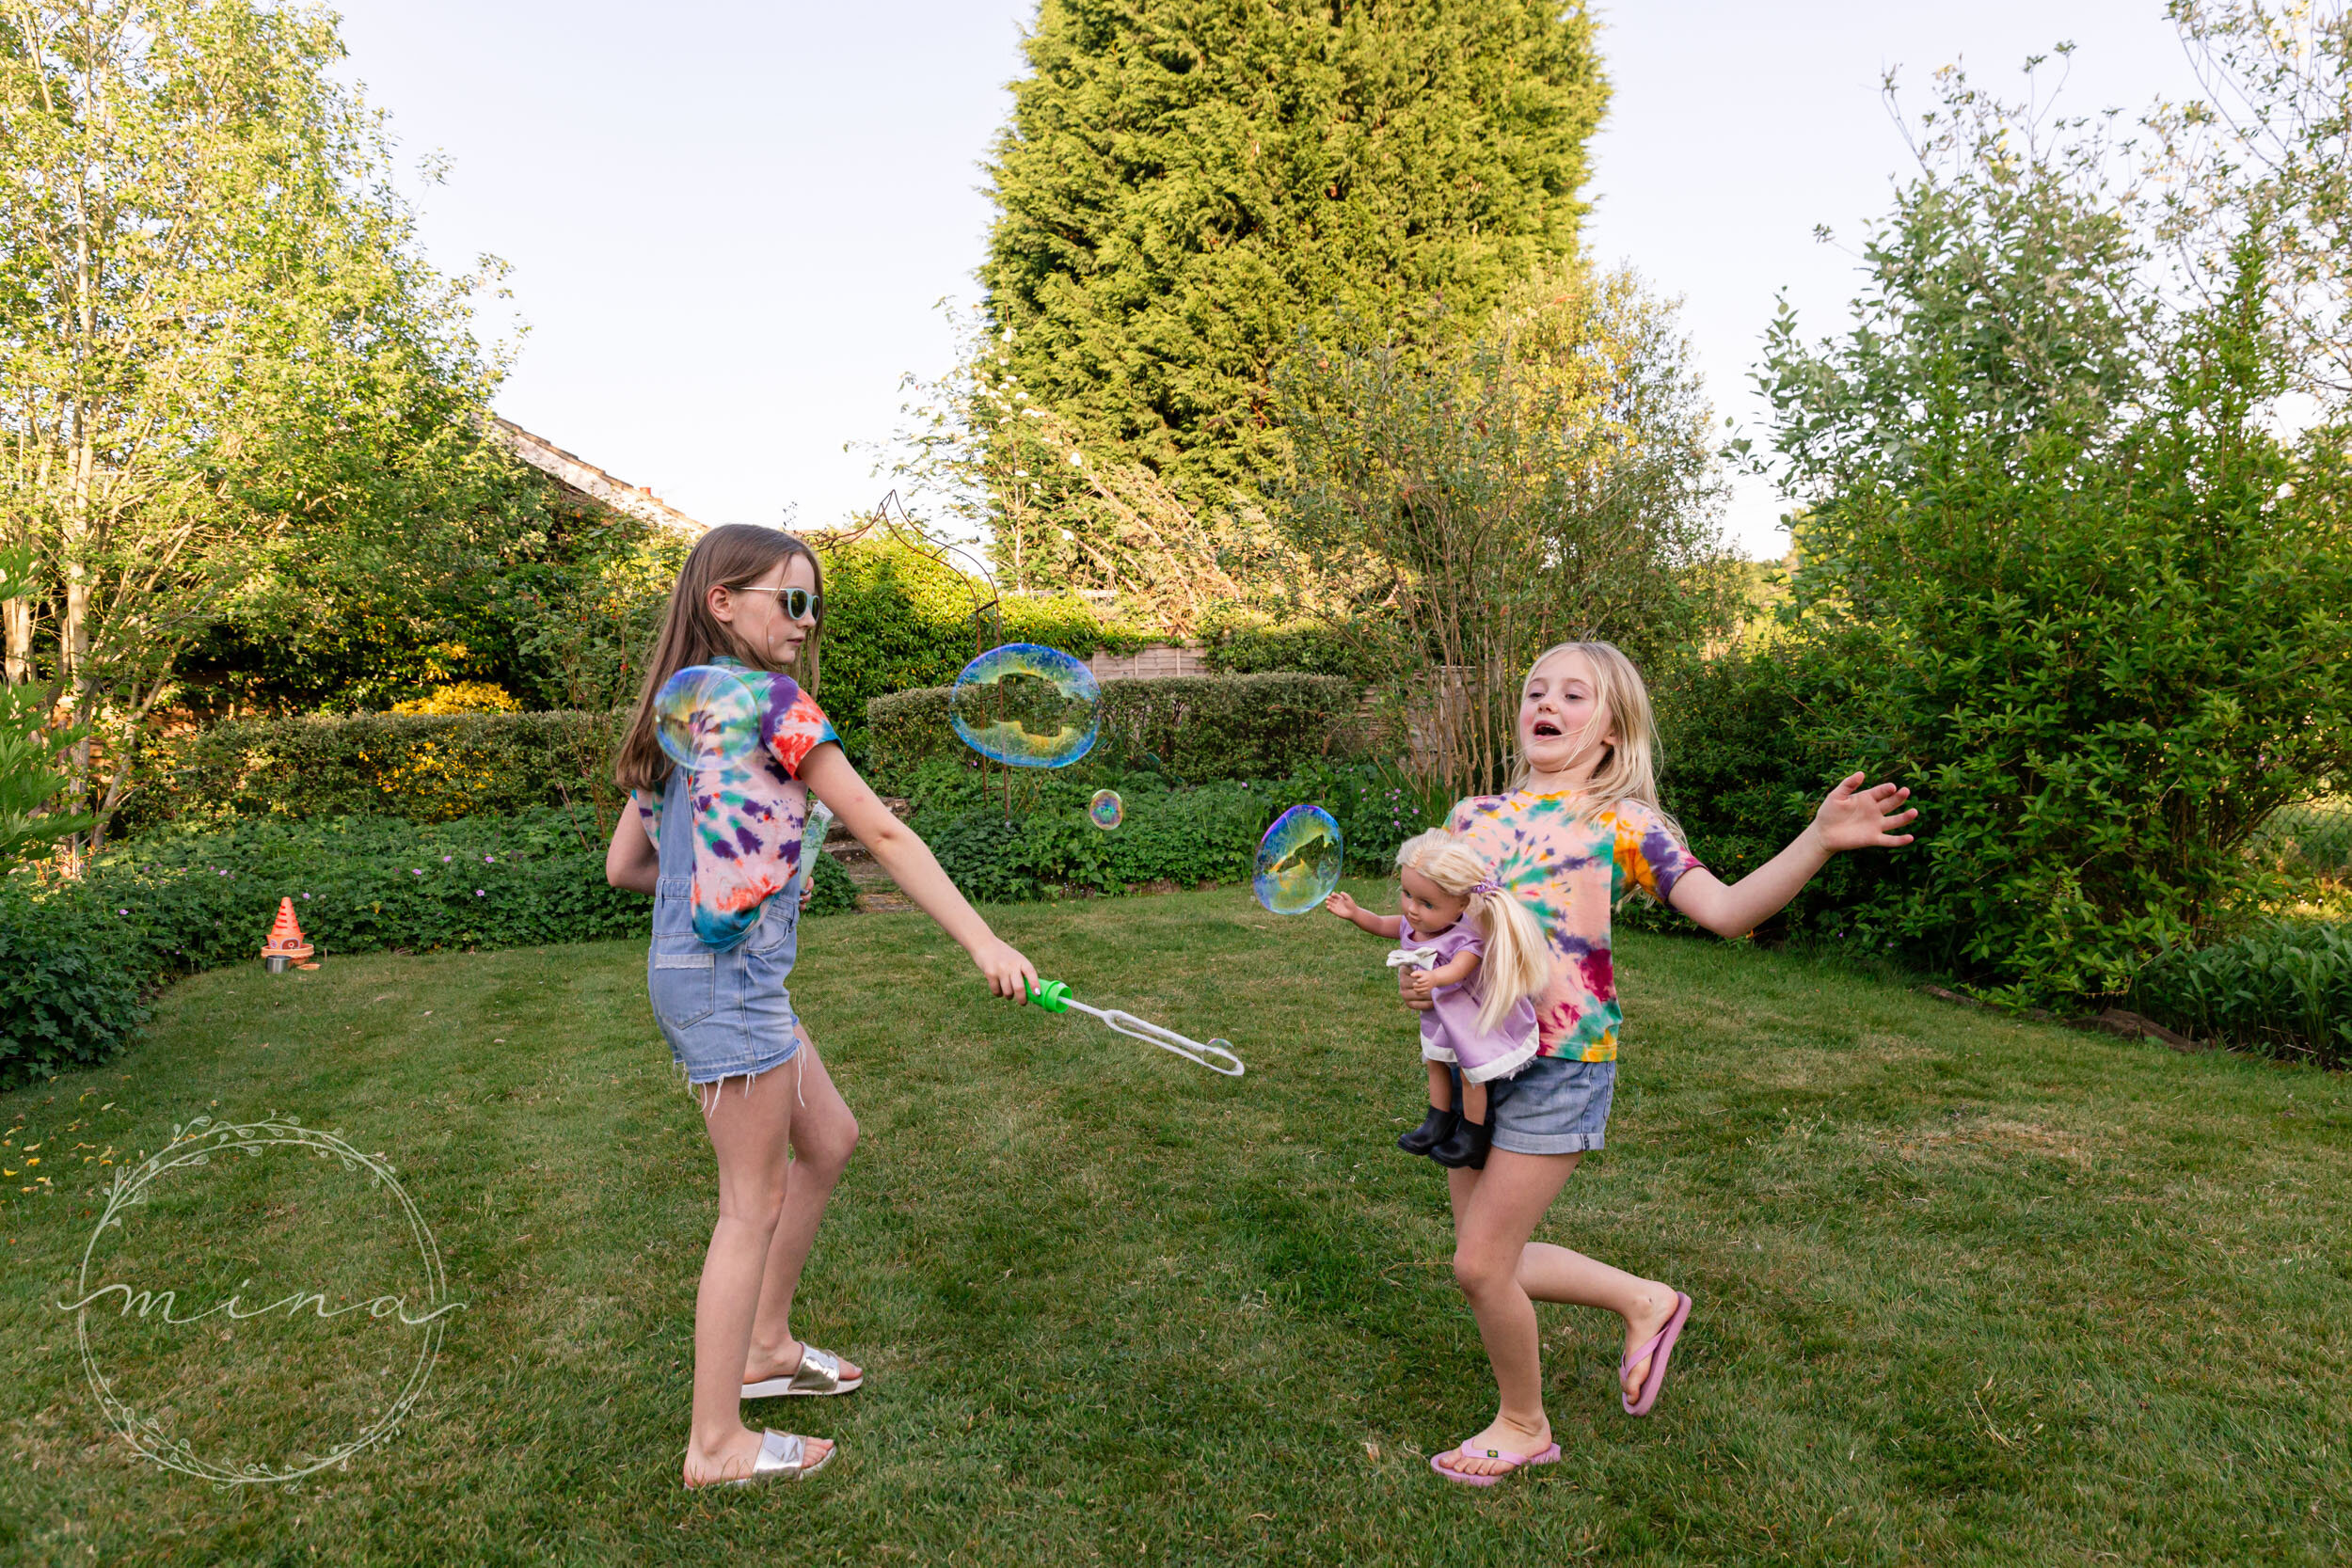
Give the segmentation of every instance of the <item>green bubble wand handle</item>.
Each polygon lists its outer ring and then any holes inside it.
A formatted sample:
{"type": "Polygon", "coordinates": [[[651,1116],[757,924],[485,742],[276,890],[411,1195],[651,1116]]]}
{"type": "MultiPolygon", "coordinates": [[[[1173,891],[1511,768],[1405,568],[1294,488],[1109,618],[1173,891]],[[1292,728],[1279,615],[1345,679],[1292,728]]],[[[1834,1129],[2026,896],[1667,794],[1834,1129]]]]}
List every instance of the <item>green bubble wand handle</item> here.
{"type": "Polygon", "coordinates": [[[1059,1013],[1073,1008],[1101,1020],[1113,1031],[1151,1043],[1227,1076],[1242,1076],[1245,1070],[1243,1061],[1232,1051],[1230,1041],[1215,1037],[1205,1045],[1118,1009],[1100,1009],[1071,999],[1066,983],[1046,980],[1028,991],[1028,999],[1046,1011],[1059,1013]]]}

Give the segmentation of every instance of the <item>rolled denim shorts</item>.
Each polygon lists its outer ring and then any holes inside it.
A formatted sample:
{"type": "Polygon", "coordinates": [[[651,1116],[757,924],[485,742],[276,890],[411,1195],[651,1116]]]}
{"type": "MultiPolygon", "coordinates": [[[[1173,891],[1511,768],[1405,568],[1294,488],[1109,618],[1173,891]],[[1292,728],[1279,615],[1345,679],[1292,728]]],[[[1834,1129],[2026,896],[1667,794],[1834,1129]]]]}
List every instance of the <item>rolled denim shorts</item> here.
{"type": "MultiPolygon", "coordinates": [[[[1544,1155],[1594,1151],[1602,1148],[1616,1071],[1615,1061],[1588,1062],[1538,1056],[1512,1076],[1488,1082],[1488,1122],[1493,1129],[1492,1148],[1521,1153],[1544,1155]]],[[[1461,1082],[1457,1069],[1454,1074],[1456,1106],[1460,1104],[1461,1082]]]]}
{"type": "Polygon", "coordinates": [[[799,1037],[787,985],[797,949],[797,897],[787,894],[770,897],[759,921],[741,943],[723,952],[707,947],[692,931],[689,879],[661,879],[658,888],[654,934],[648,957],[648,989],[655,1018],[689,1084],[708,1085],[734,1076],[755,1076],[789,1062],[799,1050],[799,1037]]]}

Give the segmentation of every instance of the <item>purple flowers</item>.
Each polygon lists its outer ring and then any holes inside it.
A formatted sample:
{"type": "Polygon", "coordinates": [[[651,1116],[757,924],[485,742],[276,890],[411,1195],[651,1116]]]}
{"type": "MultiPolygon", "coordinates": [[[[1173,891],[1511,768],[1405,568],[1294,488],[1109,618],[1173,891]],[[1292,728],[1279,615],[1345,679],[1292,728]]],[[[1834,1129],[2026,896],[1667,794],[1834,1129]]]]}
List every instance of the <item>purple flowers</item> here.
{"type": "Polygon", "coordinates": [[[443,863],[449,863],[453,858],[447,854],[441,857],[443,863]]]}
{"type": "Polygon", "coordinates": [[[491,863],[495,862],[495,857],[490,855],[485,855],[484,860],[485,863],[491,863]]]}
{"type": "Polygon", "coordinates": [[[481,897],[485,895],[485,890],[477,888],[474,892],[474,896],[481,897]]]}
{"type": "Polygon", "coordinates": [[[411,874],[414,876],[420,876],[423,875],[423,871],[419,868],[411,868],[411,874]]]}

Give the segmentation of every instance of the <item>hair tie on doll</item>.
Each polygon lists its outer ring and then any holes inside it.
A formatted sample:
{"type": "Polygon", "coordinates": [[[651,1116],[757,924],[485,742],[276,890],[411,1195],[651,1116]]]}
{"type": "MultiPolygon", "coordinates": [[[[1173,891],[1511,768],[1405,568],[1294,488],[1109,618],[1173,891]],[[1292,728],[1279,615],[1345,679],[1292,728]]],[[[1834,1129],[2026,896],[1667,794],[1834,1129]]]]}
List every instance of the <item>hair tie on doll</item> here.
{"type": "Polygon", "coordinates": [[[1504,891],[1502,885],[1490,875],[1475,884],[1470,891],[1472,895],[1498,896],[1504,891]]]}

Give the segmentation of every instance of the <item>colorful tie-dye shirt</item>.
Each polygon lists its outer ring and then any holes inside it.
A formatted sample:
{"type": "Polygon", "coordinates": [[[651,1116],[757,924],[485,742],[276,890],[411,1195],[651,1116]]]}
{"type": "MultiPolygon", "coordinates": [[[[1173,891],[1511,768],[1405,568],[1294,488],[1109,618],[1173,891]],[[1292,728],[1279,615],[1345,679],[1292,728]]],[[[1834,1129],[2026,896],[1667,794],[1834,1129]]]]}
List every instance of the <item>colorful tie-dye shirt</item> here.
{"type": "MultiPolygon", "coordinates": [[[[759,746],[723,766],[696,769],[691,780],[695,829],[691,898],[695,935],[708,946],[724,951],[741,942],[759,921],[764,901],[789,885],[800,867],[809,792],[797,774],[813,748],[838,738],[827,718],[789,676],[750,669],[728,657],[711,661],[735,672],[763,703],[759,746]]],[[[633,808],[658,847],[663,796],[640,791],[632,794],[633,808]]]]}
{"type": "Polygon", "coordinates": [[[1629,887],[1640,887],[1664,901],[1677,880],[1701,863],[1668,832],[1657,811],[1628,800],[1589,817],[1580,817],[1577,798],[1568,794],[1536,794],[1522,790],[1504,796],[1470,799],[1457,805],[1448,826],[1470,839],[1502,881],[1537,916],[1553,951],[1551,979],[1535,1002],[1541,1055],[1590,1062],[1614,1060],[1621,1020],[1610,949],[1611,910],[1629,887]]]}

